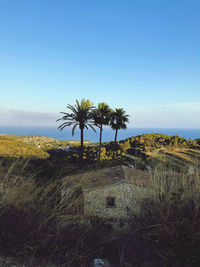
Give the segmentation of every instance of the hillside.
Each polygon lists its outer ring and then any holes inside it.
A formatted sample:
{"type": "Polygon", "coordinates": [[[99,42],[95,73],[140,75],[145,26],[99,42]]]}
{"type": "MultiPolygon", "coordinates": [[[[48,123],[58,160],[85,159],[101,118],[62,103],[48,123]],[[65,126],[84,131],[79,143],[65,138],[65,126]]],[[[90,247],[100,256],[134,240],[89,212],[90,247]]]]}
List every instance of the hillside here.
{"type": "MultiPolygon", "coordinates": [[[[131,137],[125,140],[119,140],[116,145],[114,142],[106,142],[102,144],[101,153],[101,161],[104,165],[115,160],[115,163],[124,161],[135,166],[136,168],[145,169],[149,166],[154,168],[163,162],[168,169],[175,169],[179,171],[187,171],[190,166],[199,166],[200,150],[199,139],[193,140],[187,140],[184,138],[177,135],[172,136],[154,133],[152,134],[145,134],[131,137]]],[[[59,141],[52,138],[41,136],[13,135],[0,135],[0,156],[4,157],[23,158],[50,158],[52,162],[61,168],[65,168],[66,162],[68,162],[68,167],[79,165],[79,147],[80,141],[59,141]],[[66,145],[67,146],[72,149],[69,150],[65,150],[66,145]]],[[[90,165],[98,161],[98,143],[92,143],[88,141],[84,141],[84,165],[90,165]]]]}
{"type": "Polygon", "coordinates": [[[155,134],[145,134],[134,137],[128,138],[127,140],[121,141],[121,145],[125,144],[129,144],[130,149],[127,149],[128,154],[131,155],[132,161],[136,164],[142,161],[146,166],[149,165],[153,168],[157,166],[161,163],[165,164],[165,166],[171,169],[175,169],[179,171],[184,171],[188,170],[188,166],[198,166],[200,157],[200,150],[199,139],[193,140],[187,140],[184,138],[177,135],[173,136],[166,135],[154,133],[155,134]]]}
{"type": "MultiPolygon", "coordinates": [[[[0,188],[1,201],[0,218],[0,247],[2,255],[19,257],[19,255],[25,259],[36,257],[33,266],[40,266],[36,260],[44,258],[44,267],[48,265],[46,260],[51,259],[68,266],[82,266],[82,261],[88,267],[95,257],[106,258],[116,267],[120,261],[122,253],[127,266],[147,266],[169,266],[186,266],[182,263],[188,261],[193,266],[199,266],[199,255],[200,241],[199,237],[200,213],[199,205],[200,179],[197,168],[194,168],[195,173],[190,176],[188,172],[192,166],[197,166],[200,158],[200,148],[197,141],[187,141],[183,138],[156,134],[131,137],[116,143],[112,142],[103,143],[101,161],[97,161],[98,144],[84,143],[84,159],[82,167],[79,160],[79,141],[58,141],[50,138],[34,136],[0,136],[0,148],[1,162],[0,175],[1,179],[0,188]],[[141,202],[141,209],[139,214],[130,215],[130,228],[126,230],[118,230],[108,227],[106,220],[95,216],[89,216],[90,227],[82,225],[85,217],[79,212],[82,208],[81,197],[82,188],[86,189],[108,185],[119,180],[120,164],[134,165],[135,168],[123,167],[124,173],[128,182],[138,186],[150,185],[154,188],[155,194],[141,202]],[[31,158],[31,160],[16,160],[15,157],[31,158]],[[65,145],[70,145],[71,149],[63,149],[65,145]],[[149,173],[148,167],[155,170],[149,173]],[[8,160],[8,156],[15,159],[8,160]]],[[[122,220],[119,225],[124,225],[122,220]]]]}
{"type": "Polygon", "coordinates": [[[7,157],[20,158],[18,157],[27,158],[48,158],[49,156],[49,154],[43,150],[38,147],[35,147],[27,143],[17,140],[17,138],[10,138],[12,137],[2,135],[1,137],[0,135],[0,156],[3,157],[7,157]]]}
{"type": "MultiPolygon", "coordinates": [[[[78,146],[80,142],[79,140],[63,141],[59,141],[53,138],[48,137],[44,136],[25,135],[24,135],[1,135],[8,138],[26,143],[35,147],[43,149],[43,150],[56,149],[62,148],[66,146],[67,145],[74,146],[78,146]]],[[[91,142],[90,141],[86,141],[83,143],[87,144],[91,142]]]]}
{"type": "MultiPolygon", "coordinates": [[[[71,147],[75,147],[79,146],[80,142],[79,140],[63,141],[59,141],[55,139],[48,137],[43,136],[21,135],[0,135],[0,156],[5,157],[13,157],[17,158],[21,157],[26,158],[26,157],[39,158],[48,158],[49,156],[48,152],[46,151],[53,150],[61,150],[67,146],[68,145],[71,147]]],[[[84,144],[86,145],[90,144],[90,141],[85,141],[84,144]]]]}

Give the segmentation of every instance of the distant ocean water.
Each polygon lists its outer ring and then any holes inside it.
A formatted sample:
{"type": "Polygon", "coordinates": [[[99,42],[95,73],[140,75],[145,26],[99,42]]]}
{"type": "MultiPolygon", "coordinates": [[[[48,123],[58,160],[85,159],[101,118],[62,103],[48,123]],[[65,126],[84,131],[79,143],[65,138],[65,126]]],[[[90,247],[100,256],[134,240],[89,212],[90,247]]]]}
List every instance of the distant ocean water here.
{"type": "MultiPolygon", "coordinates": [[[[0,134],[5,134],[28,135],[34,135],[45,136],[53,138],[59,140],[80,140],[80,132],[78,128],[76,130],[74,136],[72,136],[72,132],[70,128],[66,128],[61,131],[54,127],[28,127],[6,126],[0,126],[0,134]]],[[[129,128],[125,130],[120,130],[118,134],[118,140],[123,139],[141,134],[148,133],[158,133],[172,135],[178,135],[187,139],[193,139],[200,138],[200,129],[184,129],[152,128],[129,128]]],[[[91,130],[84,130],[84,139],[92,141],[97,142],[99,138],[99,130],[97,127],[97,134],[91,130]]],[[[108,127],[103,130],[103,136],[102,141],[110,141],[114,140],[114,131],[108,127]]]]}

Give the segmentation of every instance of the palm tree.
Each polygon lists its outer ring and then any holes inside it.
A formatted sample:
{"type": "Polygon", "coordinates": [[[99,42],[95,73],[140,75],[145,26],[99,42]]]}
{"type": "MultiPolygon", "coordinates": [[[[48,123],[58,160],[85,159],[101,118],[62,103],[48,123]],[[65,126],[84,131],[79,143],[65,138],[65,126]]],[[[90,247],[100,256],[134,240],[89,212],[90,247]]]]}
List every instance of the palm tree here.
{"type": "Polygon", "coordinates": [[[66,127],[69,126],[73,126],[72,131],[72,136],[74,135],[74,131],[78,125],[81,132],[81,160],[83,157],[83,145],[84,135],[84,131],[85,127],[88,131],[88,127],[89,127],[96,132],[96,131],[93,126],[94,125],[93,121],[92,112],[95,107],[94,107],[92,101],[91,103],[89,99],[86,99],[88,100],[82,99],[80,103],[78,102],[80,101],[76,100],[76,104],[74,106],[68,104],[67,108],[73,113],[60,112],[60,113],[65,115],[63,117],[57,120],[57,121],[64,120],[65,122],[61,124],[58,128],[58,129],[62,130],[66,127]]]}
{"type": "Polygon", "coordinates": [[[117,142],[117,138],[118,130],[122,129],[126,129],[127,127],[126,122],[127,124],[129,120],[128,119],[129,115],[125,114],[125,110],[122,108],[117,108],[119,109],[114,109],[116,110],[112,113],[111,118],[111,120],[110,125],[113,130],[115,130],[115,143],[117,142]]]}
{"type": "Polygon", "coordinates": [[[108,125],[110,121],[111,110],[109,106],[107,104],[103,103],[99,103],[98,106],[98,108],[94,110],[93,114],[94,122],[97,127],[99,127],[100,131],[99,142],[99,152],[98,159],[100,160],[101,149],[102,137],[103,126],[106,125],[108,125]]]}

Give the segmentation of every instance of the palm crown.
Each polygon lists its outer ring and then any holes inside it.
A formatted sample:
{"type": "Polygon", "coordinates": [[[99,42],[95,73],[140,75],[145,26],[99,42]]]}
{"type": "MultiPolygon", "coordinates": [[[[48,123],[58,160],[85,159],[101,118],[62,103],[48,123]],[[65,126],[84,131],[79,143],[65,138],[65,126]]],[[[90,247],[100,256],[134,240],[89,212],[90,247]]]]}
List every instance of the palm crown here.
{"type": "Polygon", "coordinates": [[[93,114],[95,125],[99,127],[102,125],[108,125],[110,120],[111,110],[109,106],[107,104],[103,103],[99,103],[98,106],[98,108],[94,110],[94,116],[93,114]]]}
{"type": "Polygon", "coordinates": [[[61,118],[56,121],[64,120],[65,122],[61,124],[58,128],[58,129],[62,130],[66,127],[69,126],[73,126],[72,131],[72,135],[74,135],[74,133],[75,129],[78,125],[80,129],[84,129],[84,128],[88,129],[88,126],[92,128],[95,132],[94,126],[93,128],[92,111],[95,107],[94,108],[93,103],[88,100],[82,99],[80,104],[78,100],[76,100],[76,105],[69,105],[66,107],[72,111],[72,113],[60,112],[60,113],[65,115],[61,118]]]}
{"type": "Polygon", "coordinates": [[[117,108],[119,109],[114,109],[116,110],[112,113],[111,118],[111,120],[110,125],[113,130],[116,130],[115,139],[115,143],[117,139],[117,136],[118,130],[122,129],[126,129],[127,127],[126,123],[130,120],[128,120],[129,115],[126,114],[124,109],[122,108],[117,108]]]}
{"type": "Polygon", "coordinates": [[[88,127],[92,128],[95,132],[97,132],[96,131],[93,126],[94,125],[93,120],[93,116],[92,112],[94,108],[93,103],[88,100],[82,99],[80,103],[78,102],[80,101],[76,100],[76,104],[74,106],[72,105],[68,105],[67,108],[72,112],[70,113],[62,112],[60,113],[64,116],[56,121],[64,120],[65,122],[61,124],[58,128],[58,129],[62,130],[66,127],[69,126],[73,126],[72,131],[72,135],[74,135],[74,131],[78,125],[81,132],[81,159],[83,156],[83,134],[84,128],[88,129],[88,127]]]}

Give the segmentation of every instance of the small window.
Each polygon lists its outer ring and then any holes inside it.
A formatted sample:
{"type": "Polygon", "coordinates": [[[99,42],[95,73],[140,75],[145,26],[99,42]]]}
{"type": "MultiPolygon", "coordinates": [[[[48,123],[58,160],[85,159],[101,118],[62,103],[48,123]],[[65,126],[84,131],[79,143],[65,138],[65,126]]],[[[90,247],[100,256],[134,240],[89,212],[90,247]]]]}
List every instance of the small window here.
{"type": "Polygon", "coordinates": [[[106,200],[106,206],[109,207],[115,207],[115,198],[113,197],[107,197],[106,200]]]}

